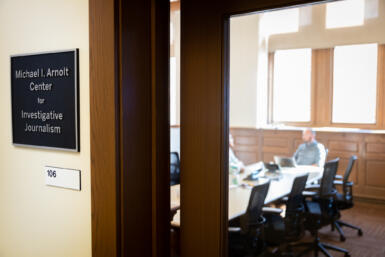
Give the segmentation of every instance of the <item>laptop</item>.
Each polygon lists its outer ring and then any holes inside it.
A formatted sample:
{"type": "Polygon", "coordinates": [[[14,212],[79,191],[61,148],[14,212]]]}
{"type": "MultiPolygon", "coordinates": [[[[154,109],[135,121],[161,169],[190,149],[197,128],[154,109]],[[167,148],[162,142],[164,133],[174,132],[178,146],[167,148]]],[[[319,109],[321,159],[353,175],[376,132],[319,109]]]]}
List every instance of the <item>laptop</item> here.
{"type": "Polygon", "coordinates": [[[294,158],[290,157],[276,156],[274,156],[274,161],[279,167],[284,168],[292,168],[297,166],[295,161],[294,158]]]}

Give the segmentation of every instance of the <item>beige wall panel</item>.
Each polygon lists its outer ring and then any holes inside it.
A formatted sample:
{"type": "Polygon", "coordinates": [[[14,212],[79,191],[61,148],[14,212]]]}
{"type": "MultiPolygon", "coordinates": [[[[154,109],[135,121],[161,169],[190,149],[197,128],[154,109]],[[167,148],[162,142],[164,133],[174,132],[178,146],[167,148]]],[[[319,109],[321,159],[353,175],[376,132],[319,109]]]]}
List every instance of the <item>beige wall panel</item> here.
{"type": "Polygon", "coordinates": [[[91,217],[90,152],[89,67],[89,45],[88,0],[51,1],[41,0],[1,0],[0,5],[0,82],[2,89],[0,96],[0,179],[0,257],[91,257],[91,217]],[[79,48],[80,132],[80,153],[52,150],[36,149],[24,147],[17,147],[12,145],[10,89],[10,55],[79,48]],[[45,165],[81,170],[82,191],[76,191],[46,186],[43,171],[45,165]]]}

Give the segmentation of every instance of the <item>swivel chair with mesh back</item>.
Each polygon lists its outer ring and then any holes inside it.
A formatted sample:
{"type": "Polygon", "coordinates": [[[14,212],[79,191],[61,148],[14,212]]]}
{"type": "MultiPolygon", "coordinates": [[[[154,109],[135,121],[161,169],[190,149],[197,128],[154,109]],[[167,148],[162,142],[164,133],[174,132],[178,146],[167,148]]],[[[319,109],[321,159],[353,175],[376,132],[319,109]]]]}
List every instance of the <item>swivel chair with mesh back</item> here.
{"type": "Polygon", "coordinates": [[[318,252],[322,252],[326,256],[330,257],[332,256],[327,250],[332,250],[344,253],[346,257],[350,257],[349,252],[345,249],[341,248],[321,242],[317,232],[324,226],[330,225],[339,218],[339,213],[336,206],[335,200],[336,194],[336,190],[333,183],[338,167],[339,157],[337,159],[327,162],[324,167],[323,176],[319,187],[318,192],[312,192],[308,194],[311,198],[311,200],[306,200],[305,203],[306,212],[305,217],[305,228],[310,231],[314,238],[313,242],[295,244],[295,246],[307,247],[297,256],[301,256],[310,251],[314,251],[316,257],[318,256],[318,252]]]}
{"type": "MultiPolygon", "coordinates": [[[[348,165],[346,169],[343,177],[337,175],[335,179],[340,179],[334,181],[334,185],[342,185],[342,193],[337,192],[336,197],[336,205],[338,210],[343,210],[352,208],[354,206],[353,199],[353,182],[349,181],[349,177],[351,173],[352,169],[357,158],[355,155],[350,157],[348,165]]],[[[363,235],[362,228],[358,227],[337,219],[332,223],[332,229],[336,228],[340,235],[340,240],[345,241],[346,239],[341,227],[344,226],[357,230],[359,236],[363,235]]]]}
{"type": "Polygon", "coordinates": [[[171,187],[173,185],[180,184],[180,163],[179,154],[176,152],[171,152],[170,155],[170,183],[171,187]]]}
{"type": "Polygon", "coordinates": [[[252,188],[247,209],[245,214],[230,222],[228,230],[229,240],[229,256],[232,257],[255,256],[261,253],[264,247],[263,236],[263,226],[265,219],[262,215],[262,208],[269,188],[270,182],[255,186],[252,188]]]}
{"type": "Polygon", "coordinates": [[[282,209],[273,208],[275,209],[265,208],[263,210],[263,215],[266,219],[266,223],[264,227],[264,236],[266,244],[271,247],[279,247],[278,249],[274,249],[274,256],[280,256],[291,255],[290,250],[290,243],[298,241],[305,235],[304,220],[304,204],[303,192],[305,188],[308,177],[308,174],[300,176],[296,177],[293,183],[292,189],[285,203],[286,209],[284,219],[281,215],[282,209]]]}

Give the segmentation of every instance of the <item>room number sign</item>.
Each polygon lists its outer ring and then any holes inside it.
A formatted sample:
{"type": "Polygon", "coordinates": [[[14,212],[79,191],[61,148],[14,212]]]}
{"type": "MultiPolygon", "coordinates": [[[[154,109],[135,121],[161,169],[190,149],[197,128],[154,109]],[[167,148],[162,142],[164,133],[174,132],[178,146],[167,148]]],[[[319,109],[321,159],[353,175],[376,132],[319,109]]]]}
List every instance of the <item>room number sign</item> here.
{"type": "Polygon", "coordinates": [[[77,190],[81,191],[81,174],[80,170],[68,169],[61,168],[49,166],[45,166],[44,169],[44,173],[46,184],[46,185],[77,190]]]}

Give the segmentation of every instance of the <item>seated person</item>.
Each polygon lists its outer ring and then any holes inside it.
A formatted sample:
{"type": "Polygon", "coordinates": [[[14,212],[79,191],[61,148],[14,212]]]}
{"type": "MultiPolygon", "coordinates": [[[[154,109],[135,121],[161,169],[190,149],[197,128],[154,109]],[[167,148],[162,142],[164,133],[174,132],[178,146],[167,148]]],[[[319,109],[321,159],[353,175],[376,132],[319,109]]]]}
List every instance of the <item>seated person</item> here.
{"type": "Polygon", "coordinates": [[[321,167],[323,167],[325,162],[326,156],[326,152],[324,146],[320,143],[315,140],[316,132],[313,130],[308,128],[303,131],[302,138],[304,143],[299,146],[293,157],[297,165],[311,165],[321,167]]]}
{"type": "Polygon", "coordinates": [[[234,147],[234,140],[231,134],[229,134],[229,169],[230,173],[234,173],[243,172],[245,168],[245,166],[242,161],[241,161],[236,157],[232,148],[234,147]]]}

